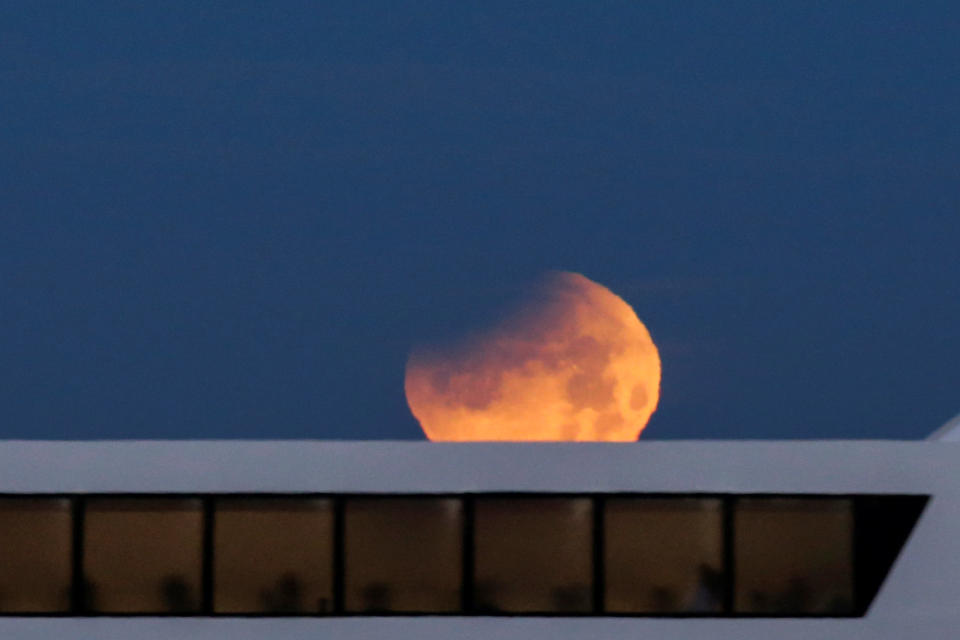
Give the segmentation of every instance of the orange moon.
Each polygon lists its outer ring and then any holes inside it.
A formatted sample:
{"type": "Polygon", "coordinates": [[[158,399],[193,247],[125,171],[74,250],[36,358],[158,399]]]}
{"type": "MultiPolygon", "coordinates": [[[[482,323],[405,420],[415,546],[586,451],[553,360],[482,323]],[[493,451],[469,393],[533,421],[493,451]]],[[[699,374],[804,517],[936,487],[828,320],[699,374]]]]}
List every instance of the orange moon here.
{"type": "Polygon", "coordinates": [[[490,330],[453,346],[413,349],[406,366],[405,391],[408,405],[430,441],[636,441],[657,407],[662,364],[649,332],[628,304],[605,287],[573,272],[552,273],[518,310],[490,330]]]}

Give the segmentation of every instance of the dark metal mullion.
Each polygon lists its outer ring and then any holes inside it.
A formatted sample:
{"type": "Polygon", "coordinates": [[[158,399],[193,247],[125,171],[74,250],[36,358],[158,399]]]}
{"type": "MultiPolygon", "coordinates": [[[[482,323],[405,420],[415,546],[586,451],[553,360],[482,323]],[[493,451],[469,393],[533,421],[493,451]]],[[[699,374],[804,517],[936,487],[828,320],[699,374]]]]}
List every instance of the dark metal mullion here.
{"type": "Polygon", "coordinates": [[[858,523],[862,511],[861,507],[862,499],[858,497],[851,499],[852,517],[852,524],[850,533],[852,554],[851,559],[851,573],[853,596],[853,611],[858,615],[865,615],[866,607],[861,594],[862,590],[861,586],[863,581],[861,575],[863,565],[862,550],[859,538],[862,523],[858,523]]]}
{"type": "Polygon", "coordinates": [[[593,528],[592,535],[593,543],[592,547],[593,555],[592,559],[593,567],[593,613],[598,615],[603,613],[605,608],[605,500],[602,496],[595,496],[592,503],[593,528]]]}
{"type": "Polygon", "coordinates": [[[464,614],[472,614],[475,606],[474,600],[475,596],[474,586],[475,576],[475,553],[474,500],[473,496],[463,496],[462,501],[463,516],[462,541],[462,564],[461,609],[464,614]]]}
{"type": "Polygon", "coordinates": [[[345,543],[344,539],[345,523],[345,505],[343,497],[337,497],[333,499],[334,517],[333,556],[333,614],[338,615],[343,614],[345,610],[345,543]]]}
{"type": "Polygon", "coordinates": [[[84,536],[86,505],[86,498],[78,495],[72,499],[72,511],[71,590],[71,597],[70,608],[74,615],[87,613],[87,606],[86,581],[84,573],[84,536]]]}
{"type": "Polygon", "coordinates": [[[204,614],[211,615],[214,610],[215,583],[214,570],[214,555],[215,551],[214,538],[216,498],[206,497],[203,501],[203,529],[202,552],[202,595],[201,610],[204,614]]]}
{"type": "Polygon", "coordinates": [[[723,613],[729,615],[734,614],[736,561],[735,554],[735,518],[736,498],[732,496],[726,496],[723,500],[723,528],[722,532],[723,540],[723,569],[724,581],[723,604],[723,613]]]}

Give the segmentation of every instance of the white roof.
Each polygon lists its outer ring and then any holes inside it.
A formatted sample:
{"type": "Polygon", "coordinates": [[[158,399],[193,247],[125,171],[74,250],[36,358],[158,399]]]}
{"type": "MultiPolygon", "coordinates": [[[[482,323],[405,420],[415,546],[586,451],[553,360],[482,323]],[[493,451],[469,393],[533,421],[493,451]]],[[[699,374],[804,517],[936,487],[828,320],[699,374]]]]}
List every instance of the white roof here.
{"type": "Polygon", "coordinates": [[[947,442],[960,442],[960,413],[928,436],[928,440],[933,440],[947,442]]]}
{"type": "Polygon", "coordinates": [[[953,476],[942,472],[947,468],[960,470],[960,450],[925,441],[646,441],[631,443],[444,443],[380,441],[231,441],[0,441],[0,493],[60,493],[83,492],[114,493],[232,493],[257,492],[354,493],[556,492],[861,493],[884,492],[919,493],[953,487],[953,476]]]}

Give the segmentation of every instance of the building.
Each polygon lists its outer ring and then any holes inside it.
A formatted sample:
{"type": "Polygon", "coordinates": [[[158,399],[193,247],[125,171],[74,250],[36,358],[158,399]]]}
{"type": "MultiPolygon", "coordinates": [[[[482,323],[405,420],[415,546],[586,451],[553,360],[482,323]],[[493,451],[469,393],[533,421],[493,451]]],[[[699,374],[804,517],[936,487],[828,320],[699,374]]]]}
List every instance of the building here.
{"type": "Polygon", "coordinates": [[[950,638],[960,622],[960,451],[949,428],[934,440],[919,442],[845,441],[653,441],[634,444],[166,441],[144,442],[4,442],[0,450],[0,638],[318,638],[356,639],[493,638],[775,638],[950,638]]]}

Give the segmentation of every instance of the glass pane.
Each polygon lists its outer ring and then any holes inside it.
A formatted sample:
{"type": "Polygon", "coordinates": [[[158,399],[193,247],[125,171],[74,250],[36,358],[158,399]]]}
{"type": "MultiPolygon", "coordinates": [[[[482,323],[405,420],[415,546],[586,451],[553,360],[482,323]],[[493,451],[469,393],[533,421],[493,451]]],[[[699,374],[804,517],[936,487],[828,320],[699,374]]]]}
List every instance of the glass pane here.
{"type": "Polygon", "coordinates": [[[334,520],[331,501],[324,499],[224,499],[217,502],[214,535],[215,591],[214,606],[218,613],[324,613],[332,610],[333,596],[333,542],[334,520]]]}
{"type": "Polygon", "coordinates": [[[87,502],[84,545],[84,566],[87,583],[87,605],[91,611],[139,613],[188,613],[199,611],[201,596],[202,540],[202,509],[200,500],[152,499],[92,499],[87,502]]]}
{"type": "Polygon", "coordinates": [[[70,609],[71,561],[72,536],[70,502],[64,499],[12,499],[0,499],[0,612],[62,612],[70,609]]]}
{"type": "Polygon", "coordinates": [[[744,499],[737,502],[735,522],[736,611],[747,613],[793,614],[812,613],[844,614],[852,611],[853,599],[852,541],[853,525],[852,501],[844,499],[744,499]]]}
{"type": "Polygon", "coordinates": [[[347,610],[355,612],[394,611],[417,612],[453,612],[461,608],[462,542],[462,506],[458,499],[373,499],[359,498],[346,502],[345,541],[345,602],[347,610]]]}
{"type": "Polygon", "coordinates": [[[480,611],[529,612],[589,612],[592,608],[592,507],[590,499],[542,498],[490,498],[475,500],[475,607],[480,611]]]}
{"type": "Polygon", "coordinates": [[[724,599],[723,549],[722,527],[723,511],[721,499],[669,499],[613,498],[605,501],[605,542],[604,546],[606,611],[613,612],[658,613],[705,613],[722,611],[724,599]]]}
{"type": "Polygon", "coordinates": [[[855,528],[854,545],[856,561],[855,615],[864,615],[883,584],[889,572],[910,536],[928,501],[928,496],[908,495],[870,495],[857,497],[855,501],[855,528]]]}

